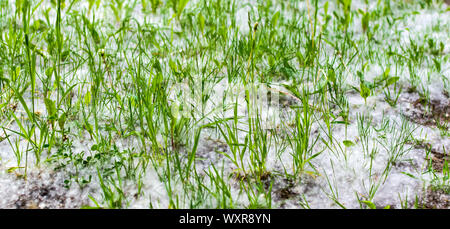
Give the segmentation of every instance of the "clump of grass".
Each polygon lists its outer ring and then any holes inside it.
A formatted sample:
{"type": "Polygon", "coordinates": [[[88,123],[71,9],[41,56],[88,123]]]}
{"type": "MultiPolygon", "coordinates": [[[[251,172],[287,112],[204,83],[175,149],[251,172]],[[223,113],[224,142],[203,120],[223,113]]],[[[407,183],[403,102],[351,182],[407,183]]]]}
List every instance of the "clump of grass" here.
{"type": "MultiPolygon", "coordinates": [[[[406,87],[418,93],[424,106],[430,108],[434,87],[431,82],[441,82],[447,90],[445,40],[440,35],[445,33],[445,18],[436,20],[425,32],[417,32],[415,28],[406,28],[409,20],[437,10],[438,5],[430,1],[409,2],[340,0],[336,1],[262,1],[246,3],[229,0],[197,1],[179,0],[161,1],[91,0],[84,4],[80,1],[0,1],[0,144],[5,144],[15,161],[7,170],[25,178],[32,167],[54,166],[67,174],[64,186],[78,185],[82,190],[94,185],[100,191],[90,195],[94,206],[109,208],[127,208],[134,198],[150,197],[149,207],[158,205],[153,194],[143,190],[145,174],[155,170],[168,198],[167,208],[271,208],[279,205],[273,195],[277,179],[295,180],[294,184],[302,187],[305,175],[325,179],[326,184],[319,187],[335,205],[342,207],[376,208],[375,197],[398,163],[403,162],[415,129],[405,118],[398,124],[386,117],[380,119],[371,115],[371,111],[388,104],[395,117],[403,113],[401,99],[406,87]],[[368,176],[363,181],[363,190],[357,192],[354,206],[342,197],[355,190],[339,190],[338,179],[342,162],[349,168],[352,157],[360,152],[363,159],[361,164],[368,176]],[[200,152],[203,137],[223,142],[223,147],[213,152],[200,152]],[[376,178],[380,154],[388,157],[380,178],[376,178]],[[198,166],[199,153],[211,157],[211,164],[198,166]],[[284,124],[269,123],[267,118],[279,116],[284,124]],[[364,98],[364,105],[354,104],[355,98],[364,98]],[[137,190],[134,197],[127,190],[130,186],[137,190]],[[279,97],[284,98],[283,107],[276,103],[279,97]],[[374,73],[372,66],[381,67],[380,73],[374,73]],[[338,159],[326,164],[322,161],[334,157],[338,159]],[[85,150],[73,150],[82,145],[87,146],[85,150]]],[[[446,120],[435,120],[442,137],[448,135],[446,120]]],[[[300,206],[311,208],[308,193],[301,193],[300,206]]],[[[407,195],[397,201],[409,208],[407,195]]]]}

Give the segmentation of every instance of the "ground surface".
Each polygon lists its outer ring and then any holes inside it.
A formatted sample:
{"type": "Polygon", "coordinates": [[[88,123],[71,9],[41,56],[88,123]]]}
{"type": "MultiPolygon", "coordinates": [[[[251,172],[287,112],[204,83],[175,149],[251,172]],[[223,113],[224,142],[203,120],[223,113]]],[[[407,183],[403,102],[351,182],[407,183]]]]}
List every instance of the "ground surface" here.
{"type": "Polygon", "coordinates": [[[448,165],[450,146],[449,122],[450,118],[450,11],[443,0],[397,1],[322,0],[293,1],[169,0],[15,1],[1,0],[0,72],[0,208],[76,208],[91,207],[114,208],[450,208],[450,171],[448,165]]]}

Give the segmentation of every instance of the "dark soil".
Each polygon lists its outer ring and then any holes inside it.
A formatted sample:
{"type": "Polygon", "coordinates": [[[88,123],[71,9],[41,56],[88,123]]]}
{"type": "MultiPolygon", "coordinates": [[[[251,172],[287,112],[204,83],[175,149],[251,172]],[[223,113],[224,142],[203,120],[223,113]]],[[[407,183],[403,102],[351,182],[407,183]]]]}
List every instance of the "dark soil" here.
{"type": "MultiPolygon", "coordinates": [[[[21,189],[25,191],[21,193],[13,203],[12,207],[20,209],[33,209],[44,208],[42,209],[78,208],[82,206],[81,202],[73,196],[68,195],[68,190],[64,188],[64,184],[62,180],[52,175],[46,180],[50,182],[42,182],[41,174],[29,174],[27,180],[23,184],[21,189]]],[[[22,177],[17,179],[23,179],[22,177]]]]}
{"type": "Polygon", "coordinates": [[[279,199],[284,200],[293,198],[299,195],[298,193],[293,190],[294,186],[294,183],[290,181],[287,181],[285,186],[274,191],[274,192],[279,199]]]}
{"type": "Polygon", "coordinates": [[[421,125],[428,126],[437,127],[441,128],[448,129],[448,123],[450,120],[450,106],[448,94],[443,93],[447,101],[443,100],[434,99],[427,101],[422,97],[417,98],[419,99],[410,100],[406,98],[407,101],[411,103],[414,109],[410,112],[404,114],[407,118],[416,123],[421,125]]]}
{"type": "Polygon", "coordinates": [[[224,159],[226,157],[220,153],[218,152],[224,152],[224,153],[228,152],[228,145],[216,139],[208,138],[206,138],[201,140],[202,141],[198,148],[196,153],[197,161],[197,166],[201,166],[205,168],[209,167],[211,164],[215,164],[224,159]]]}
{"type": "Polygon", "coordinates": [[[450,156],[447,154],[445,155],[442,153],[434,151],[432,151],[432,165],[434,170],[440,172],[442,172],[444,167],[446,161],[448,163],[450,160],[450,156]]]}
{"type": "Polygon", "coordinates": [[[425,209],[449,209],[450,207],[450,196],[449,192],[441,189],[435,190],[429,187],[426,192],[425,198],[422,201],[421,207],[425,209]]]}
{"type": "Polygon", "coordinates": [[[442,172],[446,161],[450,163],[450,156],[448,153],[444,154],[444,152],[439,151],[433,148],[430,143],[418,142],[417,141],[415,145],[414,143],[414,147],[420,149],[424,149],[430,152],[430,158],[427,159],[431,159],[431,165],[433,169],[434,170],[438,172],[442,172]]]}

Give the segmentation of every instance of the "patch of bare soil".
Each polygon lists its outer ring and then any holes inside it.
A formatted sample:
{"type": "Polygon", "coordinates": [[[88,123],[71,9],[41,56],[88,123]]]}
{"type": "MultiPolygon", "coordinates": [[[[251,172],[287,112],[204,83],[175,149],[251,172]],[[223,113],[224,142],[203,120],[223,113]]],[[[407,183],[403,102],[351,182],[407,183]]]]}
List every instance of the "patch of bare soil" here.
{"type": "Polygon", "coordinates": [[[448,153],[444,154],[444,151],[437,151],[439,150],[433,148],[430,143],[418,142],[413,146],[416,148],[420,149],[424,149],[430,152],[430,158],[427,159],[431,159],[431,165],[433,169],[434,170],[438,172],[442,172],[445,164],[445,162],[450,162],[450,156],[448,153]]]}
{"type": "Polygon", "coordinates": [[[450,122],[450,99],[448,93],[443,93],[442,98],[438,99],[431,99],[428,102],[424,97],[419,96],[417,92],[412,92],[408,93],[405,93],[400,101],[402,103],[408,103],[412,105],[407,105],[405,109],[402,113],[406,117],[413,122],[421,125],[428,126],[437,127],[441,128],[448,129],[448,122],[450,122]]]}
{"type": "Polygon", "coordinates": [[[436,190],[435,190],[430,187],[426,190],[426,194],[424,198],[420,207],[427,209],[449,209],[450,207],[450,195],[448,191],[440,189],[436,190]]]}
{"type": "Polygon", "coordinates": [[[274,191],[274,194],[275,192],[277,198],[281,200],[284,200],[293,198],[299,195],[296,191],[293,190],[294,186],[295,185],[291,182],[287,182],[286,186],[280,188],[274,191]]]}
{"type": "MultiPolygon", "coordinates": [[[[269,191],[270,187],[273,194],[273,198],[277,203],[278,201],[282,202],[299,196],[299,193],[295,191],[295,183],[292,179],[281,178],[269,172],[266,172],[259,177],[259,179],[263,184],[266,191],[269,191]]],[[[246,181],[255,182],[255,178],[248,174],[244,174],[236,172],[234,175],[234,179],[238,181],[246,181]]],[[[285,206],[283,202],[280,207],[285,206]]]]}
{"type": "Polygon", "coordinates": [[[450,156],[447,154],[445,155],[442,153],[434,151],[434,153],[432,150],[432,165],[434,170],[441,172],[443,171],[443,167],[444,167],[446,161],[448,163],[450,160],[450,156]]]}
{"type": "Polygon", "coordinates": [[[202,168],[206,168],[210,166],[211,164],[215,164],[221,160],[225,158],[220,152],[226,153],[228,150],[228,145],[225,143],[217,139],[209,138],[210,137],[199,140],[201,141],[198,147],[196,154],[198,166],[202,166],[202,168]]]}
{"type": "MultiPolygon", "coordinates": [[[[13,202],[11,207],[22,209],[43,209],[78,208],[84,205],[82,198],[69,194],[69,190],[65,188],[62,180],[53,174],[44,177],[39,173],[37,174],[29,174],[26,181],[21,184],[19,188],[22,191],[13,202]]],[[[22,177],[17,179],[23,179],[22,177]]]]}
{"type": "MultiPolygon", "coordinates": [[[[265,172],[260,178],[260,181],[264,184],[264,188],[269,191],[271,184],[272,186],[272,193],[275,194],[274,199],[277,201],[282,201],[293,198],[299,195],[294,189],[295,187],[295,183],[293,180],[284,178],[281,179],[278,177],[269,172],[265,172]]],[[[236,179],[245,180],[249,179],[249,176],[244,175],[240,174],[236,174],[236,179]]]]}

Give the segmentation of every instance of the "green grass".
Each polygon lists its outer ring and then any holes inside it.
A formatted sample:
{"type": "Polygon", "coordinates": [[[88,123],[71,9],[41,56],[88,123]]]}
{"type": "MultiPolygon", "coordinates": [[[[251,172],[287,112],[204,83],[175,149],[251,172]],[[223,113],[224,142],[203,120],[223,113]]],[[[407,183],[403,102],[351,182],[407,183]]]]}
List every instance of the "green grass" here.
{"type": "MultiPolygon", "coordinates": [[[[5,144],[16,162],[6,170],[26,178],[31,168],[48,167],[67,174],[63,186],[84,189],[93,185],[101,191],[89,195],[91,206],[110,208],[129,208],[135,199],[149,198],[148,207],[175,208],[277,208],[281,206],[277,193],[280,188],[280,180],[287,180],[302,188],[311,177],[335,206],[345,208],[349,200],[341,201],[338,178],[341,163],[351,167],[354,156],[359,154],[367,176],[361,181],[364,193],[355,193],[354,203],[361,208],[375,208],[378,190],[388,179],[396,164],[406,160],[416,128],[413,119],[403,118],[401,96],[407,93],[417,93],[430,113],[436,82],[442,86],[442,93],[449,93],[448,80],[448,21],[434,21],[422,34],[406,33],[415,28],[403,28],[410,18],[431,12],[441,15],[449,14],[442,1],[360,1],[344,0],[268,1],[258,0],[248,4],[231,0],[137,0],[47,1],[25,0],[17,1],[1,0],[0,23],[0,144],[5,144]],[[154,171],[164,187],[167,202],[155,199],[146,187],[145,176],[154,171]],[[377,117],[371,113],[386,103],[401,121],[377,117]],[[206,151],[203,140],[209,137],[225,146],[206,151]],[[266,114],[271,114],[276,123],[269,123],[266,114]],[[131,188],[136,191],[134,196],[127,191],[131,188]],[[365,103],[353,104],[360,98],[365,103]],[[77,150],[85,145],[88,150],[77,150]]],[[[298,197],[292,197],[299,207],[311,208],[307,193],[298,193],[298,197]]],[[[438,129],[443,137],[448,136],[448,120],[439,120],[433,128],[438,129]]],[[[448,164],[441,179],[435,174],[436,187],[448,185],[448,164]]],[[[399,205],[409,206],[402,196],[399,205]]]]}

